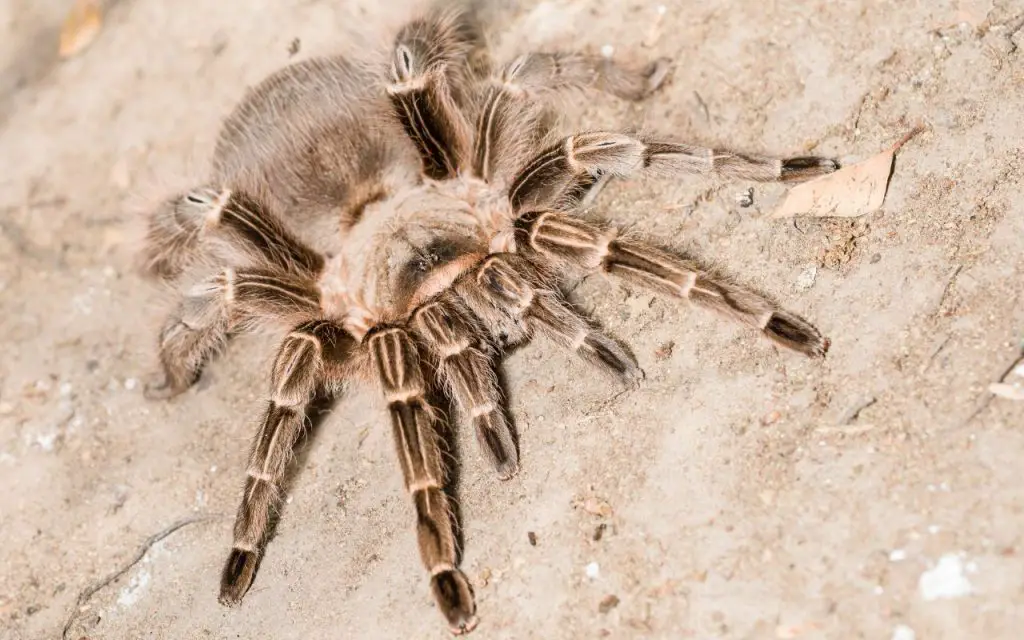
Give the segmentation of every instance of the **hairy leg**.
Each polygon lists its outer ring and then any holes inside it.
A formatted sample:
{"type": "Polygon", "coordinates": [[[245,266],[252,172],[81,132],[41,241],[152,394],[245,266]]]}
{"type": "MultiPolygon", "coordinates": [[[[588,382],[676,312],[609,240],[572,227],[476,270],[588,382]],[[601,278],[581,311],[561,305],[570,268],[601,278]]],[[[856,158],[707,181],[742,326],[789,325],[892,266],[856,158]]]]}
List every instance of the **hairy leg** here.
{"type": "Polygon", "coordinates": [[[510,177],[528,158],[531,151],[547,131],[544,108],[548,99],[560,93],[591,88],[600,89],[624,99],[638,101],[648,96],[662,85],[670,70],[669,59],[659,59],[639,69],[621,66],[601,57],[570,53],[528,53],[518,57],[492,79],[478,116],[475,128],[472,172],[486,181],[510,177]]]}
{"type": "Polygon", "coordinates": [[[496,340],[503,340],[514,344],[528,340],[537,333],[543,334],[559,345],[613,375],[627,384],[632,384],[642,375],[632,354],[613,339],[605,334],[571,308],[554,287],[550,277],[521,256],[507,253],[489,255],[477,269],[457,283],[456,290],[488,333],[496,340]]]}
{"type": "Polygon", "coordinates": [[[390,413],[396,447],[406,487],[413,500],[417,515],[417,534],[422,561],[431,576],[431,584],[436,602],[449,623],[450,630],[457,635],[471,631],[477,624],[474,596],[469,581],[459,568],[453,512],[444,488],[446,478],[442,460],[436,413],[427,400],[427,389],[418,349],[410,334],[398,327],[376,327],[363,340],[369,352],[375,375],[379,380],[390,413]]]}
{"type": "Polygon", "coordinates": [[[297,239],[266,206],[243,192],[206,186],[196,188],[167,200],[150,215],[148,233],[142,254],[144,270],[150,274],[168,280],[177,278],[184,269],[205,255],[217,257],[222,262],[235,265],[258,265],[290,273],[315,277],[323,268],[323,257],[297,239]]]}
{"type": "Polygon", "coordinates": [[[271,397],[258,433],[251,450],[243,496],[235,522],[233,547],[224,568],[221,581],[220,601],[227,606],[239,603],[251,585],[266,544],[271,521],[281,503],[282,483],[294,449],[305,430],[306,413],[317,392],[337,385],[337,381],[331,379],[355,346],[355,340],[338,325],[318,319],[299,326],[283,340],[276,356],[271,376],[271,397]]]}
{"type": "Polygon", "coordinates": [[[162,372],[146,385],[145,394],[152,399],[169,398],[184,392],[197,380],[207,360],[225,345],[230,331],[244,330],[261,321],[286,323],[291,326],[320,313],[319,294],[314,281],[262,269],[226,270],[192,287],[184,296],[178,306],[168,317],[160,334],[159,354],[162,367],[162,372]]]}
{"type": "Polygon", "coordinates": [[[701,266],[695,261],[635,240],[619,238],[617,229],[595,225],[565,214],[554,212],[529,212],[516,221],[515,243],[517,251],[560,270],[587,273],[601,270],[676,298],[684,299],[761,331],[765,336],[781,345],[811,357],[823,357],[829,342],[811,325],[796,315],[781,308],[767,298],[701,266]]]}
{"type": "Polygon", "coordinates": [[[511,478],[518,472],[518,455],[511,428],[506,419],[505,406],[497,381],[494,355],[480,328],[475,326],[467,309],[451,294],[426,303],[414,311],[410,319],[410,325],[437,360],[438,374],[448,394],[473,428],[481,451],[503,480],[511,478]]]}
{"type": "Polygon", "coordinates": [[[689,174],[716,175],[726,178],[760,181],[797,182],[836,171],[837,165],[833,160],[816,157],[779,158],[746,155],[731,151],[698,147],[680,143],[649,140],[630,135],[610,132],[590,132],[571,135],[544,150],[523,166],[509,188],[509,198],[516,211],[524,211],[534,208],[554,208],[565,211],[575,208],[583,194],[599,179],[606,175],[626,176],[643,171],[673,177],[689,174]]]}
{"type": "Polygon", "coordinates": [[[456,10],[441,10],[409,23],[397,34],[392,51],[391,82],[387,89],[395,115],[419,152],[424,176],[438,180],[455,177],[466,163],[469,154],[470,132],[462,110],[464,106],[468,69],[466,58],[478,44],[474,25],[469,14],[456,10]]]}

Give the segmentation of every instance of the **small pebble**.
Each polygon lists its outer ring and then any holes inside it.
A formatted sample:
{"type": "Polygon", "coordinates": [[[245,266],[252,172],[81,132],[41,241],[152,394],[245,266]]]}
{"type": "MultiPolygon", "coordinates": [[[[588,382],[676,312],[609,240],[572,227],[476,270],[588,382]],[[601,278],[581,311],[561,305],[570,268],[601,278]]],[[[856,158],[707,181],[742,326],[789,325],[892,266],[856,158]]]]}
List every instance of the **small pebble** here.
{"type": "Polygon", "coordinates": [[[611,58],[614,53],[614,48],[611,44],[607,44],[602,46],[600,51],[602,56],[606,58],[611,58]]]}
{"type": "Polygon", "coordinates": [[[890,552],[889,557],[890,561],[894,562],[898,562],[906,559],[907,555],[906,551],[902,549],[895,549],[890,552]]]}
{"type": "Polygon", "coordinates": [[[803,270],[797,278],[793,286],[799,291],[805,291],[809,289],[813,286],[816,279],[817,267],[813,265],[810,265],[803,270]]]}
{"type": "Polygon", "coordinates": [[[895,626],[891,640],[916,640],[916,634],[910,627],[903,624],[895,626]]]}
{"type": "Polygon", "coordinates": [[[598,608],[600,613],[606,614],[620,604],[620,600],[615,594],[608,594],[600,602],[598,608]]]}
{"type": "Polygon", "coordinates": [[[610,517],[613,512],[611,507],[607,502],[595,497],[589,497],[584,500],[583,505],[584,510],[593,515],[604,517],[610,517]]]}
{"type": "Polygon", "coordinates": [[[964,562],[960,555],[955,553],[949,553],[942,556],[934,567],[922,573],[918,582],[918,589],[923,600],[928,601],[957,598],[969,595],[973,592],[973,588],[965,573],[964,562]]]}
{"type": "Polygon", "coordinates": [[[596,527],[592,536],[592,540],[596,542],[602,540],[604,533],[607,528],[607,524],[601,523],[596,527]]]}
{"type": "Polygon", "coordinates": [[[527,534],[528,541],[531,546],[537,546],[537,537],[534,531],[528,531],[527,534]]]}
{"type": "Polygon", "coordinates": [[[585,570],[587,577],[593,580],[598,578],[600,574],[600,568],[597,562],[592,562],[585,566],[585,570]]]}
{"type": "Polygon", "coordinates": [[[656,360],[662,361],[671,357],[675,346],[675,341],[668,341],[657,348],[654,353],[656,360]]]}
{"type": "Polygon", "coordinates": [[[61,396],[70,396],[73,390],[73,385],[69,382],[63,382],[59,387],[59,392],[61,396]]]}
{"type": "Polygon", "coordinates": [[[138,385],[138,381],[134,378],[127,378],[124,382],[124,388],[130,391],[135,389],[138,385]]]}

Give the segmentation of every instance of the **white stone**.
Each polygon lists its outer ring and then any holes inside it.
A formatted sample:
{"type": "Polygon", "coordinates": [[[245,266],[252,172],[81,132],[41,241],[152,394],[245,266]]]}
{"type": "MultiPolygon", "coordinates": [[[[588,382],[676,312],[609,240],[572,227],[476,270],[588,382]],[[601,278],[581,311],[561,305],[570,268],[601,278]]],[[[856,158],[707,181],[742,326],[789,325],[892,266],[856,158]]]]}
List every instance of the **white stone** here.
{"type": "Polygon", "coordinates": [[[893,631],[892,640],[916,640],[916,634],[910,627],[901,624],[896,626],[893,631]]]}
{"type": "Polygon", "coordinates": [[[920,576],[918,586],[922,598],[927,601],[957,598],[969,595],[973,592],[973,588],[965,573],[963,558],[957,553],[950,553],[942,556],[934,567],[925,572],[920,576]]]}
{"type": "Polygon", "coordinates": [[[801,272],[794,283],[794,287],[799,291],[805,291],[811,288],[815,283],[817,272],[817,267],[814,265],[810,265],[801,272]]]}

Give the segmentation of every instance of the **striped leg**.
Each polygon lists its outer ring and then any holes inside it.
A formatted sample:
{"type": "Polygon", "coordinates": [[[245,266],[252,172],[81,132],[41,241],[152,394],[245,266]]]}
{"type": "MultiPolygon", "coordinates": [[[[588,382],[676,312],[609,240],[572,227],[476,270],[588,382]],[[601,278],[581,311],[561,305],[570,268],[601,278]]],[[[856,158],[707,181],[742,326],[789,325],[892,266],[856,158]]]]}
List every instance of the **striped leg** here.
{"type": "Polygon", "coordinates": [[[292,235],[267,207],[243,192],[205,186],[196,188],[168,200],[150,214],[148,233],[142,254],[145,270],[152,275],[168,280],[177,278],[189,266],[205,254],[215,256],[228,264],[255,264],[285,272],[315,277],[323,268],[323,258],[292,235]]]}
{"type": "Polygon", "coordinates": [[[239,603],[251,585],[264,550],[273,516],[281,505],[282,483],[295,446],[304,432],[307,411],[317,392],[336,386],[338,369],[355,346],[355,340],[334,323],[318,320],[299,325],[281,344],[273,366],[271,398],[251,451],[244,492],[235,523],[233,547],[224,568],[221,581],[220,602],[226,606],[239,603]]]}
{"type": "Polygon", "coordinates": [[[673,297],[685,299],[761,331],[768,338],[783,346],[811,357],[823,357],[829,342],[812,326],[794,314],[780,308],[765,297],[705,269],[692,260],[677,256],[642,242],[618,238],[616,229],[600,227],[568,215],[552,212],[530,212],[517,219],[515,242],[517,249],[528,255],[540,256],[541,261],[559,268],[585,273],[602,270],[673,297]]]}
{"type": "Polygon", "coordinates": [[[590,363],[600,367],[628,384],[634,383],[642,374],[633,355],[612,338],[603,333],[570,307],[566,301],[557,293],[545,274],[521,256],[514,254],[492,254],[468,277],[457,283],[457,291],[484,328],[494,339],[516,344],[527,340],[537,333],[545,335],[561,346],[575,353],[590,363]]]}
{"type": "Polygon", "coordinates": [[[434,597],[454,634],[459,635],[471,631],[477,624],[474,596],[469,581],[458,567],[454,516],[444,489],[445,477],[436,415],[426,398],[427,391],[417,346],[405,330],[395,327],[376,327],[365,337],[375,373],[379,379],[391,418],[395,442],[406,488],[413,500],[417,515],[417,533],[422,562],[430,574],[434,597]]]}
{"type": "Polygon", "coordinates": [[[262,321],[283,322],[291,326],[320,313],[319,294],[314,282],[302,278],[261,269],[225,270],[191,288],[166,321],[160,335],[160,356],[162,371],[146,384],[145,393],[149,399],[166,399],[184,392],[197,380],[208,358],[225,345],[229,331],[245,329],[248,325],[262,321]]]}
{"type": "Polygon", "coordinates": [[[626,176],[642,170],[673,176],[684,174],[712,174],[727,178],[760,181],[776,181],[797,182],[835,171],[838,165],[832,160],[817,157],[779,158],[745,155],[730,151],[705,148],[671,142],[649,141],[630,135],[600,131],[571,135],[538,154],[521,169],[509,189],[509,199],[517,212],[535,208],[556,208],[564,210],[574,207],[591,186],[605,175],[626,176]]]}
{"type": "Polygon", "coordinates": [[[507,480],[518,472],[518,455],[511,429],[506,419],[502,396],[496,379],[494,358],[487,343],[481,339],[482,331],[471,323],[469,314],[454,296],[448,295],[434,300],[420,307],[412,314],[411,325],[437,359],[438,374],[448,393],[463,414],[464,419],[472,425],[481,451],[498,473],[501,480],[507,480]]]}
{"type": "Polygon", "coordinates": [[[489,182],[497,176],[510,177],[531,154],[547,129],[542,113],[545,97],[555,93],[592,88],[598,88],[621,98],[638,101],[648,96],[662,85],[670,69],[669,59],[660,59],[639,69],[618,65],[603,57],[569,53],[528,53],[518,57],[504,68],[494,79],[485,97],[476,122],[472,166],[473,174],[489,182]]]}
{"type": "Polygon", "coordinates": [[[386,88],[395,114],[419,152],[424,175],[432,179],[441,180],[455,177],[466,161],[469,153],[469,129],[458,103],[460,87],[463,83],[466,58],[475,45],[472,25],[465,14],[452,10],[435,12],[422,19],[411,22],[400,31],[394,43],[391,71],[392,83],[386,88]]]}

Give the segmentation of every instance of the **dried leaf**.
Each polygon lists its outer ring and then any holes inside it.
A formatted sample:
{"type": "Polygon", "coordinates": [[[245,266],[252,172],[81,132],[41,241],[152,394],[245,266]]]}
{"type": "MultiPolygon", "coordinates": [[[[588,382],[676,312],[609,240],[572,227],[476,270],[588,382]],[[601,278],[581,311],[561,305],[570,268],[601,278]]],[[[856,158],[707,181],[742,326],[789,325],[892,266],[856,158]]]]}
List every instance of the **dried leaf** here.
{"type": "Polygon", "coordinates": [[[102,18],[98,0],[75,0],[71,10],[66,17],[60,33],[59,54],[61,58],[69,58],[79,53],[92,43],[98,34],[102,25],[102,18]]]}
{"type": "Polygon", "coordinates": [[[908,140],[920,132],[918,127],[891,148],[867,160],[841,169],[831,174],[797,185],[791,189],[783,203],[771,214],[771,218],[784,218],[798,215],[820,217],[858,217],[874,211],[881,207],[886,194],[895,154],[908,140]]]}
{"type": "Polygon", "coordinates": [[[583,505],[584,510],[593,515],[607,518],[611,516],[613,511],[610,505],[606,502],[595,497],[588,497],[583,501],[583,505]]]}
{"type": "Polygon", "coordinates": [[[974,27],[978,27],[982,25],[993,8],[993,4],[992,0],[958,0],[955,16],[956,22],[965,22],[974,27]]]}
{"type": "Polygon", "coordinates": [[[1011,400],[1024,401],[1024,387],[1012,384],[1004,383],[993,383],[989,385],[989,391],[994,395],[1011,400]]]}

